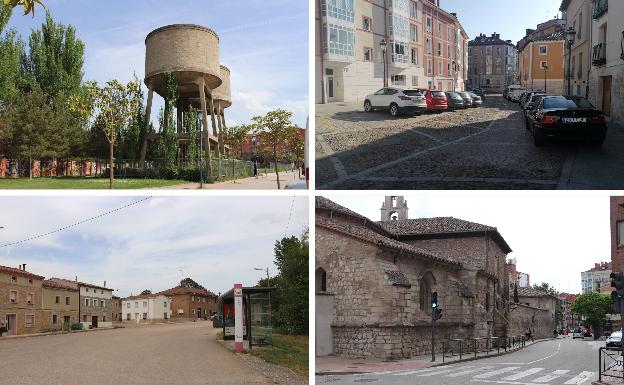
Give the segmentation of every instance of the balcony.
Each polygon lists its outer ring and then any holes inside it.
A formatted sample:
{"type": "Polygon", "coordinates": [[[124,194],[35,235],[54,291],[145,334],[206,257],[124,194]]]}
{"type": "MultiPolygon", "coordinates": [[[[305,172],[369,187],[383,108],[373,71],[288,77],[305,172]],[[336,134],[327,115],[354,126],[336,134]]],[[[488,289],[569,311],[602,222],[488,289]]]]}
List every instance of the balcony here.
{"type": "Polygon", "coordinates": [[[606,65],[606,43],[599,43],[593,47],[592,61],[592,65],[597,67],[606,65]]]}
{"type": "Polygon", "coordinates": [[[594,20],[595,19],[598,19],[603,15],[608,12],[608,0],[596,0],[592,16],[594,20]]]}

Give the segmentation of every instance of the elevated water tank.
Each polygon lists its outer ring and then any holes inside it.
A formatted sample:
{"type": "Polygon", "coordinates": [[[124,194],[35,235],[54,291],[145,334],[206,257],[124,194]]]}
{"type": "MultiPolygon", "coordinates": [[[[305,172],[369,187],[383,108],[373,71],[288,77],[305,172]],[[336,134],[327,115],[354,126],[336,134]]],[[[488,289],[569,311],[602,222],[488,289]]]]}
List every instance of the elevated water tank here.
{"type": "Polygon", "coordinates": [[[215,102],[220,104],[221,108],[227,108],[232,105],[230,83],[230,71],[226,66],[220,65],[220,72],[223,83],[213,91],[213,95],[215,102]]]}

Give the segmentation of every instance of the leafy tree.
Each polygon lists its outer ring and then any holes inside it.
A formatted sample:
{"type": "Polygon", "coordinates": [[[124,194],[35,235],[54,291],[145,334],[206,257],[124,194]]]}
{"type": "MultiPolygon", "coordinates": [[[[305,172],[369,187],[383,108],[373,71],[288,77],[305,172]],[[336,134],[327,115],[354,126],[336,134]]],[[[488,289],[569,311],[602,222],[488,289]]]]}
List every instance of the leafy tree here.
{"type": "Polygon", "coordinates": [[[181,279],[179,286],[180,287],[189,288],[193,288],[206,290],[203,286],[199,284],[190,278],[186,278],[182,280],[181,279]]]}
{"type": "MultiPolygon", "coordinates": [[[[238,149],[247,138],[249,132],[253,130],[253,126],[249,125],[240,125],[225,128],[223,137],[225,144],[229,146],[231,151],[238,149]]],[[[234,176],[234,182],[236,182],[235,165],[234,158],[232,155],[232,172],[234,176]]],[[[242,153],[242,148],[239,152],[242,153]]]]}
{"type": "Polygon", "coordinates": [[[148,289],[144,290],[143,290],[140,295],[151,295],[152,293],[152,291],[148,289]]]}
{"type": "Polygon", "coordinates": [[[121,84],[117,80],[113,80],[106,83],[105,88],[99,88],[96,83],[91,85],[91,92],[93,96],[94,106],[99,112],[103,126],[103,132],[109,144],[109,158],[110,170],[109,169],[110,190],[114,188],[114,149],[117,138],[117,134],[121,127],[125,125],[128,120],[136,109],[136,94],[140,92],[140,86],[137,82],[131,81],[126,85],[121,84]]]}
{"type": "Polygon", "coordinates": [[[183,123],[186,130],[187,135],[188,139],[187,152],[187,160],[191,161],[194,165],[197,160],[198,160],[200,153],[198,142],[200,138],[198,114],[197,111],[191,108],[190,110],[184,114],[183,123]]]}
{"type": "Polygon", "coordinates": [[[24,16],[32,12],[33,18],[35,14],[35,5],[38,4],[42,7],[45,8],[44,4],[39,0],[3,0],[4,8],[11,9],[21,5],[24,10],[24,16]]]}
{"type": "Polygon", "coordinates": [[[10,101],[15,99],[18,94],[18,86],[21,78],[20,69],[20,58],[24,56],[25,51],[23,42],[19,37],[14,29],[9,29],[3,37],[2,34],[11,15],[11,8],[0,7],[0,113],[2,112],[2,108],[10,101]]]}
{"type": "MultiPolygon", "coordinates": [[[[143,104],[144,95],[141,89],[137,93],[132,96],[136,99],[133,103],[135,106],[135,111],[131,116],[126,126],[122,128],[121,132],[119,134],[121,140],[119,151],[121,157],[125,159],[138,159],[139,155],[139,151],[142,141],[142,134],[145,123],[144,102],[143,104]]],[[[140,81],[135,73],[132,80],[139,85],[140,81]]]]}
{"type": "MultiPolygon", "coordinates": [[[[292,334],[308,334],[308,295],[309,289],[308,282],[309,240],[307,231],[299,238],[293,236],[284,238],[275,244],[275,261],[279,274],[270,281],[271,286],[275,286],[279,289],[273,296],[275,324],[292,334]]],[[[267,282],[264,278],[258,285],[266,286],[267,282]]]]}
{"type": "MultiPolygon", "coordinates": [[[[586,321],[595,330],[599,329],[606,315],[612,313],[611,304],[611,299],[609,295],[601,294],[594,292],[589,292],[578,296],[570,306],[572,313],[586,317],[586,321]]],[[[594,334],[596,338],[596,333],[594,333],[594,334]]]]}
{"type": "Polygon", "coordinates": [[[171,73],[165,73],[165,88],[166,92],[164,110],[160,109],[159,118],[161,125],[158,149],[158,157],[163,159],[166,166],[171,166],[175,164],[177,157],[177,138],[174,115],[174,107],[177,103],[178,96],[177,93],[177,83],[174,77],[171,73]]]}
{"type": "Polygon", "coordinates": [[[36,83],[46,94],[50,100],[55,99],[60,93],[64,93],[68,97],[79,91],[82,84],[84,57],[84,43],[77,38],[75,29],[72,25],[66,26],[60,23],[55,23],[48,11],[46,17],[46,22],[42,24],[41,29],[32,31],[29,41],[29,50],[28,55],[22,58],[22,67],[25,72],[28,89],[33,88],[36,83]]]}
{"type": "Polygon", "coordinates": [[[264,116],[257,116],[253,118],[256,127],[255,131],[259,134],[261,142],[269,147],[271,156],[275,163],[275,170],[277,178],[277,188],[281,189],[277,162],[288,157],[289,151],[286,145],[293,135],[298,135],[297,128],[293,126],[290,120],[292,113],[281,109],[269,112],[264,116]]]}
{"type": "Polygon", "coordinates": [[[553,296],[558,296],[558,294],[557,290],[553,287],[551,287],[548,283],[544,282],[543,281],[540,285],[534,284],[533,287],[534,289],[543,291],[553,296]]]}

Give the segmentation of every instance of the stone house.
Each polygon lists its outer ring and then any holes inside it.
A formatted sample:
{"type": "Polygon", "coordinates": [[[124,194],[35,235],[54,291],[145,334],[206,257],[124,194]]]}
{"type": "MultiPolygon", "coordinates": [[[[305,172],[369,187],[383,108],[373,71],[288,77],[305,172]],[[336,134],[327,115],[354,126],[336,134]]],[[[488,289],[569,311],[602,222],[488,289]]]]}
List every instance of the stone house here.
{"type": "Polygon", "coordinates": [[[0,266],[0,327],[5,327],[9,331],[4,335],[20,335],[40,332],[42,329],[42,284],[45,277],[26,271],[26,265],[20,265],[19,268],[0,266]]]}
{"type": "Polygon", "coordinates": [[[42,312],[42,330],[47,331],[64,330],[68,330],[71,324],[79,322],[79,313],[78,309],[79,303],[79,293],[77,289],[70,285],[60,282],[48,280],[44,280],[42,285],[43,289],[42,312]]]}
{"type": "MultiPolygon", "coordinates": [[[[535,289],[530,287],[520,287],[518,290],[518,303],[512,302],[510,308],[510,333],[517,334],[523,334],[530,330],[533,338],[545,338],[553,335],[553,331],[560,328],[561,324],[556,322],[557,312],[561,312],[561,302],[558,297],[552,295],[542,290],[535,289]]],[[[559,314],[563,317],[562,313],[559,314]]]]}
{"type": "Polygon", "coordinates": [[[84,329],[103,327],[112,327],[112,295],[113,289],[105,287],[106,283],[102,286],[82,282],[56,278],[50,278],[51,281],[69,286],[79,291],[79,320],[83,325],[84,329]]]}
{"type": "Polygon", "coordinates": [[[170,306],[172,319],[186,320],[201,319],[206,319],[217,311],[218,296],[210,291],[203,289],[183,287],[178,286],[158,293],[158,294],[171,298],[170,306]]]}
{"type": "Polygon", "coordinates": [[[141,295],[133,296],[123,299],[121,305],[123,321],[131,321],[137,323],[147,323],[155,321],[161,321],[171,319],[171,298],[161,294],[149,294],[147,295],[141,295]]]}
{"type": "Polygon", "coordinates": [[[111,301],[111,306],[112,318],[113,322],[121,322],[122,320],[122,299],[119,297],[113,295],[111,301]]]}
{"type": "MultiPolygon", "coordinates": [[[[509,298],[508,277],[505,267],[506,256],[511,250],[496,228],[451,217],[439,218],[397,219],[407,216],[407,205],[397,208],[396,220],[376,222],[322,197],[316,197],[316,337],[317,355],[332,354],[355,357],[406,358],[431,352],[431,293],[438,292],[438,305],[444,314],[436,324],[438,341],[459,338],[476,338],[507,335],[509,298]]],[[[436,351],[441,350],[441,344],[436,344],[436,351]]]]}

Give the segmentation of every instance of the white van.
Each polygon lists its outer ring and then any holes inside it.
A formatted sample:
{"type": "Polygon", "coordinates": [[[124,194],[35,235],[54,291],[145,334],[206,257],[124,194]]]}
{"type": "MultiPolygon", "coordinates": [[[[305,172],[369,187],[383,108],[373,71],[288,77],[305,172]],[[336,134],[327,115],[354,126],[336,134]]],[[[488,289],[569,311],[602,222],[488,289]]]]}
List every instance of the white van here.
{"type": "Polygon", "coordinates": [[[508,85],[510,86],[506,86],[503,95],[503,97],[509,100],[510,100],[511,92],[516,89],[520,89],[524,88],[520,85],[508,85]]]}

